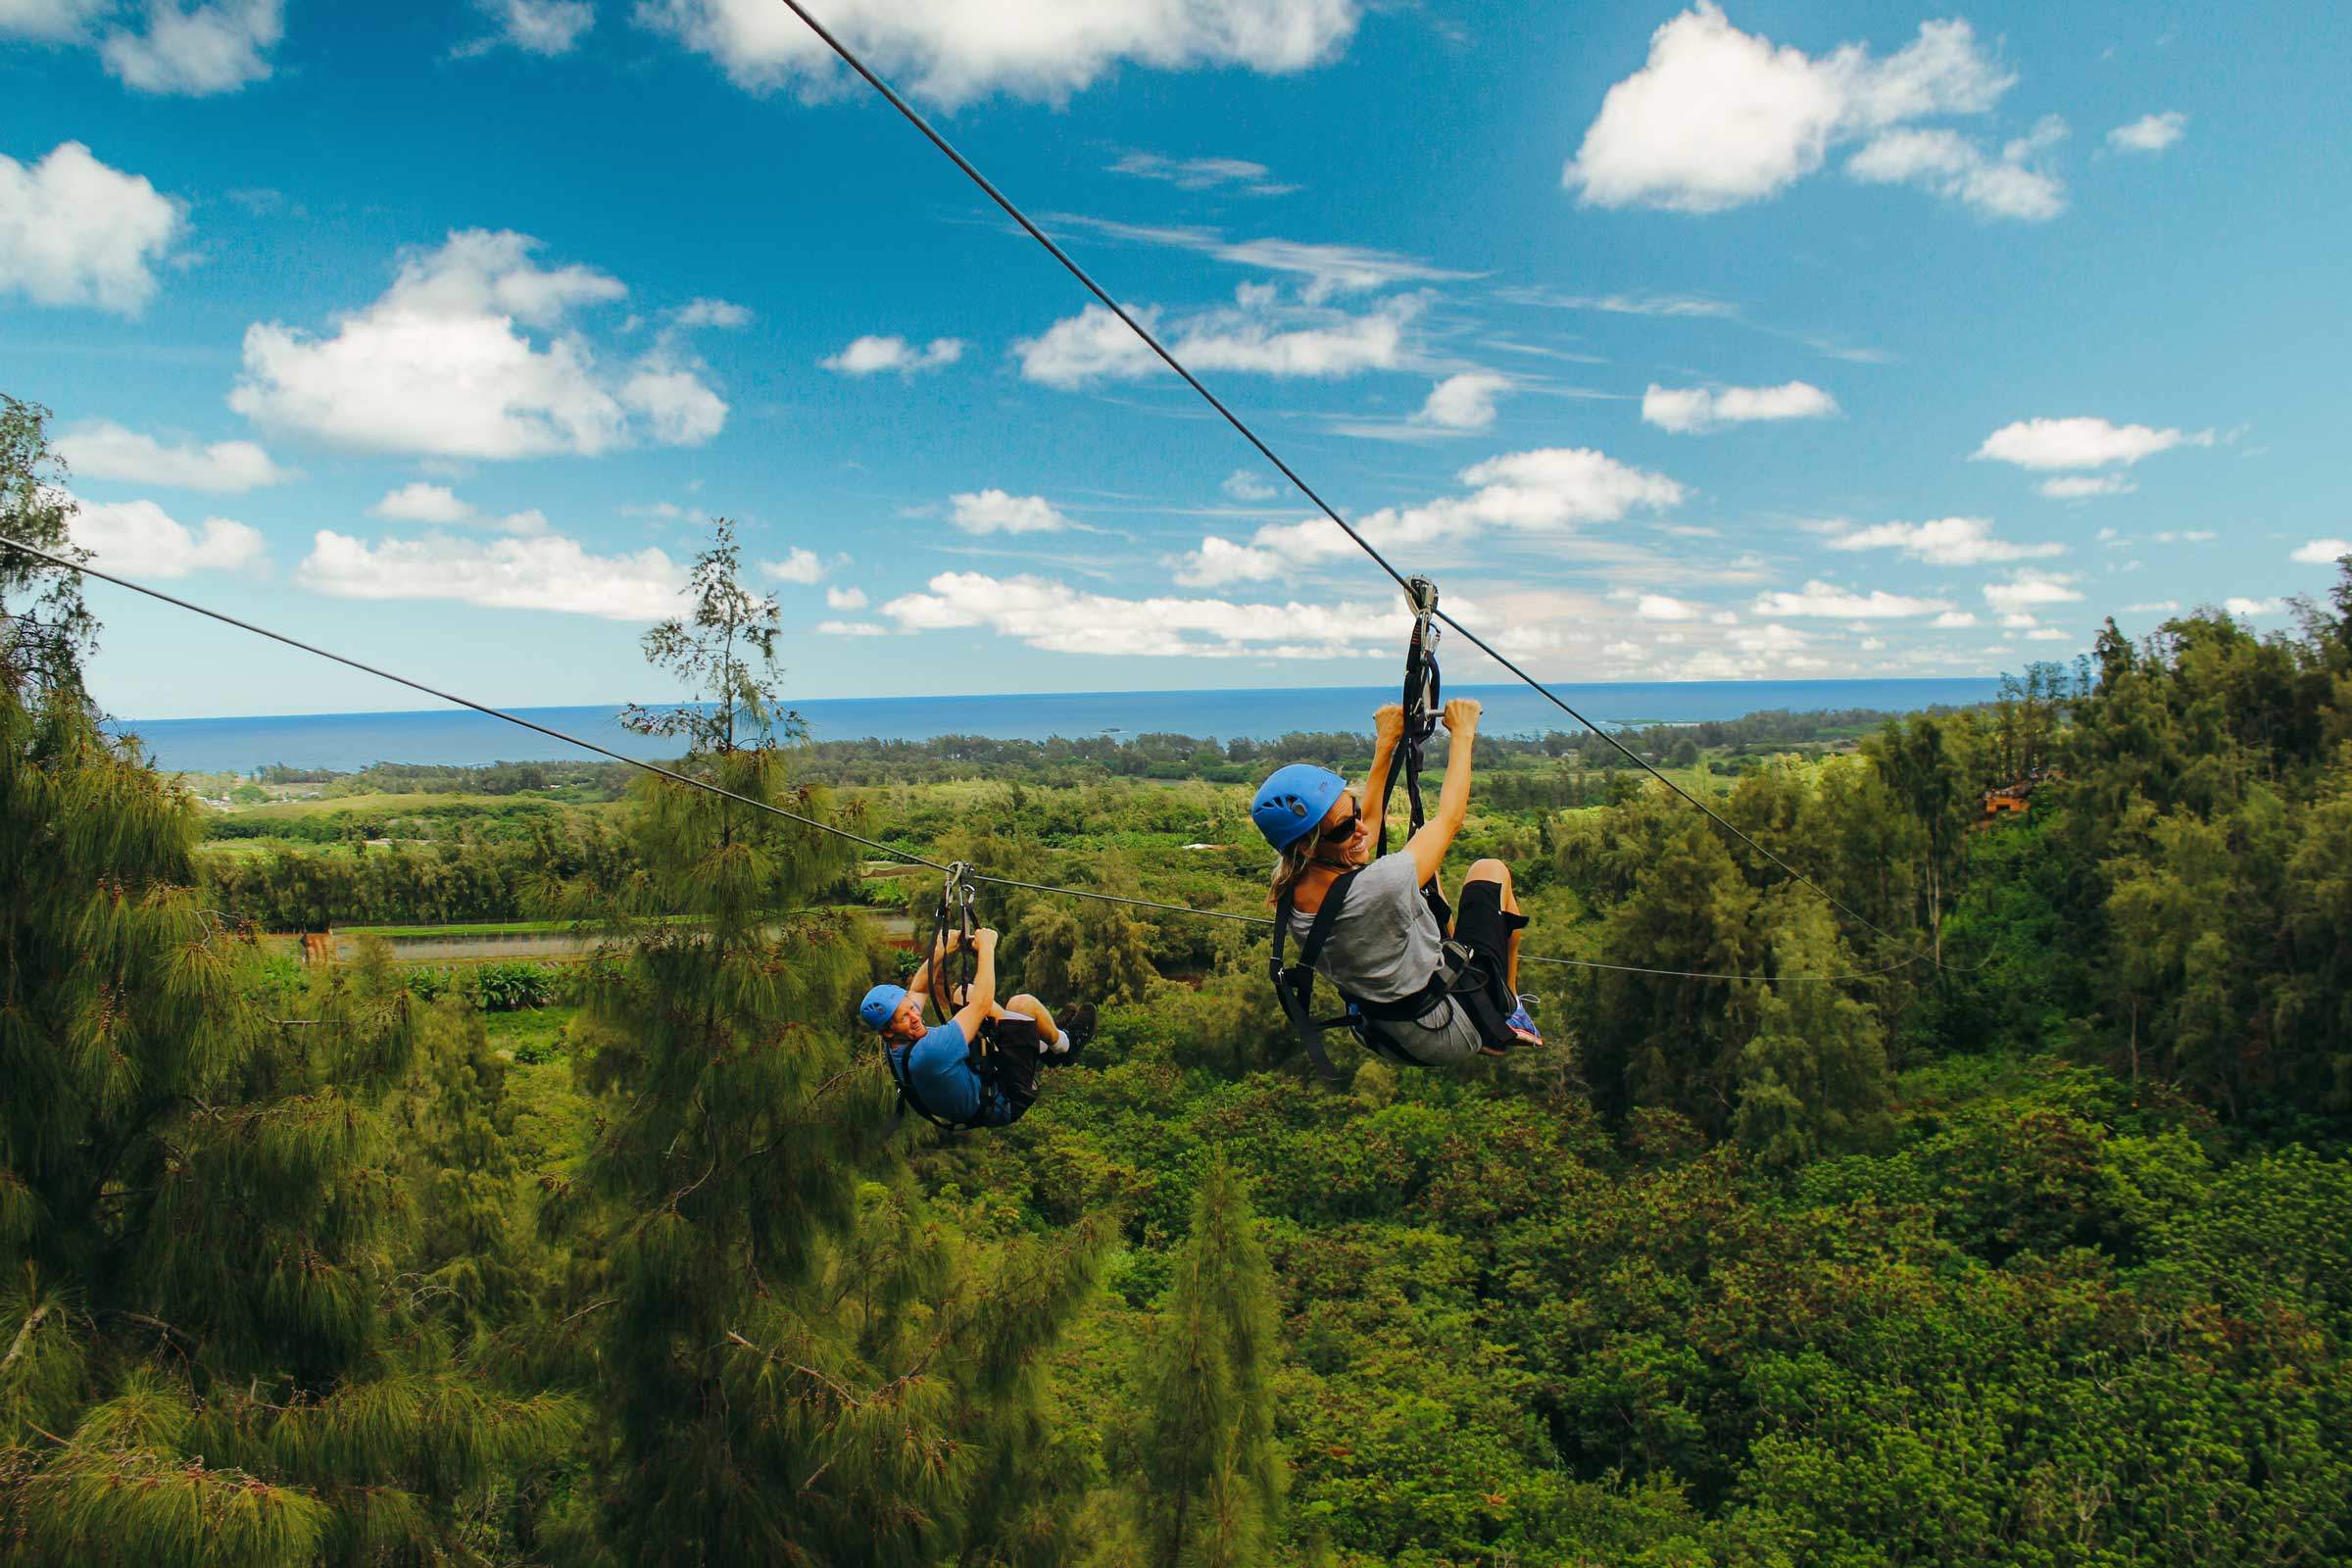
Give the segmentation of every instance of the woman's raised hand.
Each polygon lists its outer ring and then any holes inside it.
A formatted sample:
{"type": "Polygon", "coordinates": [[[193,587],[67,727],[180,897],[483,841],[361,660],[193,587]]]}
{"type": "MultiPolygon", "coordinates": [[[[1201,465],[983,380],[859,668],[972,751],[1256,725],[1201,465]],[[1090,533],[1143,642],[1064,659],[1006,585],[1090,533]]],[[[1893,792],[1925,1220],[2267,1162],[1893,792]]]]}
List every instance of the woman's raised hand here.
{"type": "Polygon", "coordinates": [[[1459,735],[1474,732],[1480,720],[1482,707],[1478,700],[1459,697],[1447,700],[1442,712],[1445,725],[1450,734],[1459,735]]]}
{"type": "Polygon", "coordinates": [[[1405,725],[1404,712],[1400,704],[1389,704],[1377,709],[1374,717],[1374,732],[1376,741],[1392,742],[1401,739],[1405,725]]]}

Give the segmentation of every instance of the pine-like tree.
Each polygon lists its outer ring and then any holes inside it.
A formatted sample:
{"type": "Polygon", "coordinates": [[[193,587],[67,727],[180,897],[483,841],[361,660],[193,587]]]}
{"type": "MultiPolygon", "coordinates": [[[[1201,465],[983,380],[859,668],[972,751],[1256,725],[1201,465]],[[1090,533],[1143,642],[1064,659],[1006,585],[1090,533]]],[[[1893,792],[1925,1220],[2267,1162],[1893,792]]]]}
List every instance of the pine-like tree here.
{"type": "MultiPolygon", "coordinates": [[[[916,1563],[1014,1530],[1022,1469],[1004,1452],[1036,1403],[1030,1365],[1084,1295],[1095,1250],[1090,1236],[1056,1250],[977,1248],[923,1202],[884,1148],[892,1132],[888,1077],[852,1012],[868,975],[865,944],[844,916],[805,912],[812,897],[855,866],[843,842],[769,812],[665,781],[646,780],[634,795],[630,877],[574,893],[575,907],[608,917],[620,939],[594,974],[580,1027],[589,1084],[608,1098],[582,1184],[555,1206],[578,1238],[585,1321],[601,1325],[599,1377],[610,1425],[600,1447],[595,1518],[578,1533],[583,1557],[624,1564],[916,1563]]],[[[648,635],[648,657],[681,676],[700,702],[637,713],[639,728],[687,740],[682,769],[739,795],[814,816],[824,802],[789,781],[772,660],[776,608],[740,587],[733,539],[725,528],[695,567],[696,613],[648,635]]]]}
{"type": "Polygon", "coordinates": [[[1272,1379],[1278,1354],[1271,1276],[1248,1198],[1239,1177],[1220,1159],[1205,1173],[1196,1198],[1191,1234],[1179,1257],[1147,1373],[1147,1414],[1140,1434],[1142,1529],[1153,1568],[1238,1568],[1266,1561],[1287,1485],[1286,1466],[1274,1439],[1272,1379]]]}
{"type": "Polygon", "coordinates": [[[48,1564],[300,1564],[432,1560],[458,1550],[462,1509],[568,1445],[575,1421],[568,1400],[506,1395],[413,1312],[397,1278],[414,1251],[415,1212],[400,1185],[395,1116],[417,1047],[409,1000],[380,965],[334,973],[310,986],[269,972],[256,951],[190,893],[193,803],[102,731],[75,683],[48,683],[36,709],[19,678],[0,681],[0,1561],[48,1564]]]}
{"type": "MultiPolygon", "coordinates": [[[[78,574],[56,568],[37,559],[0,545],[0,663],[15,669],[23,679],[78,684],[79,661],[94,645],[97,626],[83,600],[78,574]]],[[[0,534],[78,562],[88,555],[74,543],[68,530],[75,506],[63,488],[64,466],[46,446],[48,409],[0,393],[0,534]]]]}

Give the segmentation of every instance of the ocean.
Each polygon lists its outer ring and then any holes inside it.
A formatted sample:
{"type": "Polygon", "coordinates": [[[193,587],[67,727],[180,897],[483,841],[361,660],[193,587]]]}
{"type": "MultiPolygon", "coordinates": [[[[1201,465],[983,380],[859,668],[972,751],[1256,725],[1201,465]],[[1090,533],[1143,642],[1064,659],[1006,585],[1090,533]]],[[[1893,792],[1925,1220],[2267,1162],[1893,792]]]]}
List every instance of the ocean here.
{"type": "MultiPolygon", "coordinates": [[[[1395,687],[1326,687],[815,700],[797,705],[814,740],[925,739],[952,733],[1012,739],[1176,733],[1199,737],[1269,739],[1294,731],[1369,730],[1372,710],[1396,697],[1395,687]]],[[[166,770],[243,772],[274,763],[300,768],[356,771],[376,762],[478,766],[501,760],[544,760],[583,755],[564,743],[466,710],[121,721],[116,727],[136,735],[166,770]]],[[[1561,698],[1597,724],[1611,727],[1736,718],[1755,711],[1867,709],[1898,712],[1985,702],[1998,695],[1997,680],[1979,678],[1587,684],[1553,686],[1561,698]]],[[[1579,726],[1524,684],[1448,688],[1483,702],[1485,734],[1524,736],[1579,726]]],[[[673,755],[676,748],[631,735],[617,726],[618,706],[515,709],[516,714],[644,760],[673,755]]]]}

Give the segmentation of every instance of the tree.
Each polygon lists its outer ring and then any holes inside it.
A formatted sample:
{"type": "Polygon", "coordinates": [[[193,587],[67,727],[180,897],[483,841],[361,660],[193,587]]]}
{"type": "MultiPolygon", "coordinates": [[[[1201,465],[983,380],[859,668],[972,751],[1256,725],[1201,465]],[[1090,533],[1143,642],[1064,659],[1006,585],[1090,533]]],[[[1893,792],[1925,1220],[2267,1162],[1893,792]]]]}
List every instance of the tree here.
{"type": "MultiPolygon", "coordinates": [[[[95,646],[97,624],[82,599],[79,574],[0,546],[0,658],[18,668],[38,672],[42,680],[62,680],[79,686],[79,662],[95,646]]],[[[65,466],[46,445],[47,408],[0,393],[0,534],[80,563],[90,555],[74,543],[68,530],[75,506],[64,488],[65,466]]]]}
{"type": "Polygon", "coordinates": [[[1931,715],[1916,715],[1905,721],[1890,721],[1866,747],[1887,787],[1921,827],[1922,888],[1927,904],[1926,918],[1938,967],[1941,963],[1941,926],[1947,887],[1958,871],[1967,829],[1977,812],[1978,793],[1973,787],[1970,754],[1974,728],[1963,723],[1942,721],[1931,715]]]}
{"type": "MultiPolygon", "coordinates": [[[[806,912],[813,895],[855,869],[848,845],[809,826],[663,779],[646,778],[632,796],[626,875],[569,890],[573,912],[603,918],[615,939],[593,971],[576,1037],[588,1053],[585,1083],[605,1096],[603,1131],[554,1218],[580,1241],[577,1316],[600,1326],[599,1372],[608,1423],[597,1451],[594,1519],[574,1534],[600,1561],[630,1564],[920,1563],[996,1532],[1039,1533],[1013,1506],[1027,1476],[1013,1429],[1033,1397],[1031,1363],[1074,1308],[1094,1266],[1091,1233],[1060,1250],[975,1248],[921,1200],[889,1154],[891,1087],[882,1063],[853,1039],[855,1001],[869,979],[865,947],[850,916],[806,912]]],[[[734,794],[817,817],[824,802],[789,780],[773,649],[774,605],[743,590],[725,528],[695,567],[696,616],[649,635],[646,652],[710,700],[642,721],[646,732],[681,735],[692,747],[681,767],[734,794]]]]}
{"type": "Polygon", "coordinates": [[[1179,1258],[1148,1372],[1147,1412],[1141,1437],[1143,1528],[1153,1568],[1234,1568],[1265,1561],[1287,1484],[1286,1466],[1274,1440],[1271,1382],[1277,1357],[1271,1278],[1247,1195],[1232,1168],[1220,1159],[1209,1167],[1196,1196],[1191,1235],[1179,1258]]]}
{"type": "Polygon", "coordinates": [[[1792,889],[1776,902],[1771,936],[1773,967],[1781,974],[1757,1004],[1755,1032],[1740,1049],[1735,1135],[1767,1165],[1791,1166],[1854,1146],[1881,1123],[1892,1090],[1884,1048],[1884,1031],[1871,1007],[1835,984],[1811,977],[1849,971],[1853,961],[1825,904],[1805,890],[1792,889]]]}
{"type": "Polygon", "coordinates": [[[297,982],[271,971],[189,891],[194,805],[102,731],[78,691],[51,685],[36,710],[10,678],[0,681],[0,1562],[267,1565],[428,1560],[458,1552],[462,1514],[564,1450],[577,1424],[568,1399],[508,1392],[420,1314],[398,1280],[417,1248],[397,1127],[421,1046],[412,1004],[379,962],[297,982]]]}
{"type": "Polygon", "coordinates": [[[760,746],[780,730],[786,739],[798,739],[806,730],[798,714],[782,706],[774,679],[774,648],[781,629],[777,601],[752,592],[741,580],[740,551],[730,519],[714,519],[712,542],[697,559],[690,575],[691,618],[667,618],[646,632],[641,644],[648,662],[679,679],[698,700],[663,709],[628,704],[619,718],[623,726],[639,734],[685,739],[689,756],[735,752],[741,736],[760,746]]]}

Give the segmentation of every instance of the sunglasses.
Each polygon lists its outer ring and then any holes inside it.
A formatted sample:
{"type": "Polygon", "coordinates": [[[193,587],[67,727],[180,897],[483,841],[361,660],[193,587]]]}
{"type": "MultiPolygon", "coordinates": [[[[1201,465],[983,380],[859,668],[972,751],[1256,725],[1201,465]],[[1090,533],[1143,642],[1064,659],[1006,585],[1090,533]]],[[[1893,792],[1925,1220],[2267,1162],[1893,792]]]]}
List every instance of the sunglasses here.
{"type": "Polygon", "coordinates": [[[1327,843],[1339,843],[1350,839],[1358,832],[1361,822],[1360,808],[1320,834],[1321,841],[1327,843]]]}

